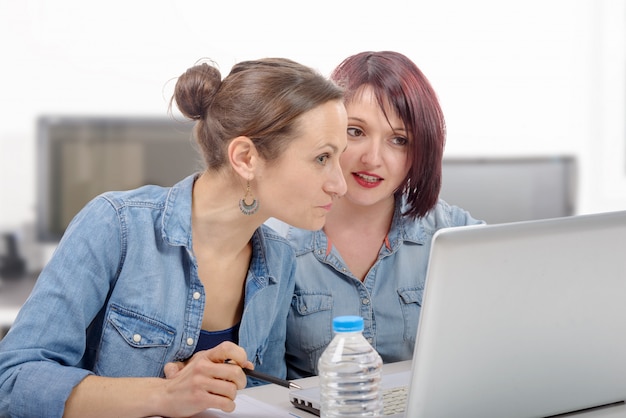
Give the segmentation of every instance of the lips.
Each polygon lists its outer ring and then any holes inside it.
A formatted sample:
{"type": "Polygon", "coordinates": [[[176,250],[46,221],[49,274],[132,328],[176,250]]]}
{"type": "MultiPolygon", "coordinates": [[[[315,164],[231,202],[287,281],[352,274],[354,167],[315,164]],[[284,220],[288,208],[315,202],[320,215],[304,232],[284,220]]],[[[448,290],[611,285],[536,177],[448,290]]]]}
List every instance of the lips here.
{"type": "Polygon", "coordinates": [[[353,177],[357,183],[363,187],[368,188],[372,188],[376,187],[382,183],[383,178],[371,174],[356,172],[352,173],[353,177]]]}

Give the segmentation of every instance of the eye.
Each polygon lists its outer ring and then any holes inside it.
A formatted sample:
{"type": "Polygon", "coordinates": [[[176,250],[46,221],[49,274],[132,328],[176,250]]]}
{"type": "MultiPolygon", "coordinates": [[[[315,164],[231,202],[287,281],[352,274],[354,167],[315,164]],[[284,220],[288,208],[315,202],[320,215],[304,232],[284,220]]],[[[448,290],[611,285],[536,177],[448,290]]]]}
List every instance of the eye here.
{"type": "Polygon", "coordinates": [[[354,127],[348,127],[347,131],[348,135],[352,137],[356,137],[363,136],[364,134],[364,133],[361,129],[354,127]]]}
{"type": "Polygon", "coordinates": [[[321,165],[325,166],[327,162],[330,157],[330,155],[328,154],[323,154],[317,157],[316,156],[316,161],[321,165]]]}
{"type": "Polygon", "coordinates": [[[408,139],[404,137],[394,137],[391,142],[395,145],[402,146],[404,146],[408,144],[408,139]]]}

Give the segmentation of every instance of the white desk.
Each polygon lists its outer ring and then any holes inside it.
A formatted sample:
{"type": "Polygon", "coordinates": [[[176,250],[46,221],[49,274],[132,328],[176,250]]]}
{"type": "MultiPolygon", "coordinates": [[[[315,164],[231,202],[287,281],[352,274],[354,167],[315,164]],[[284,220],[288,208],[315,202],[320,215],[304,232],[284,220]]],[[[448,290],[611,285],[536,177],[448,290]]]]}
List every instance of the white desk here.
{"type": "MultiPolygon", "coordinates": [[[[272,405],[286,411],[291,412],[296,416],[314,418],[315,416],[305,411],[300,410],[292,406],[289,400],[289,389],[272,384],[244,389],[240,393],[272,405]]],[[[592,409],[588,411],[559,415],[558,418],[570,417],[583,418],[626,418],[626,404],[622,403],[614,405],[592,409]]],[[[384,373],[391,373],[410,369],[410,361],[386,364],[383,370],[384,373]]],[[[318,377],[312,377],[294,381],[304,388],[315,386],[318,381],[318,377]]],[[[237,418],[237,414],[234,413],[230,416],[237,418]]]]}

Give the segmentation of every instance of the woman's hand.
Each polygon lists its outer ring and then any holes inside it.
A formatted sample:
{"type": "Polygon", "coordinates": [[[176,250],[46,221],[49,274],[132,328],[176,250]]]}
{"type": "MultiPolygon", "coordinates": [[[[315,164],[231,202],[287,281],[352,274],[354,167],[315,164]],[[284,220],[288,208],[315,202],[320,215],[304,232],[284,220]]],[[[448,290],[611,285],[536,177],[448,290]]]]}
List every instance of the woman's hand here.
{"type": "Polygon", "coordinates": [[[224,342],[212,349],[196,353],[188,361],[165,364],[164,370],[166,381],[166,392],[165,399],[173,400],[174,404],[170,406],[164,405],[170,416],[189,416],[210,408],[220,409],[226,412],[232,412],[235,408],[234,400],[239,389],[246,388],[246,377],[241,367],[253,368],[252,363],[248,360],[244,349],[231,342],[224,342]]]}

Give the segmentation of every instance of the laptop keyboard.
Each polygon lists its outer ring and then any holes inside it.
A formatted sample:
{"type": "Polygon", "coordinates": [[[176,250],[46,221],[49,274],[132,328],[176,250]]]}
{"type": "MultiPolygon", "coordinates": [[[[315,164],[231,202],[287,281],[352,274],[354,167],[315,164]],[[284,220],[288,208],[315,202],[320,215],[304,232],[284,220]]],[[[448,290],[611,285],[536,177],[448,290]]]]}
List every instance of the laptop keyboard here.
{"type": "Polygon", "coordinates": [[[404,412],[406,407],[408,388],[407,386],[402,386],[400,387],[396,387],[385,389],[383,391],[383,415],[390,415],[404,412]]]}

